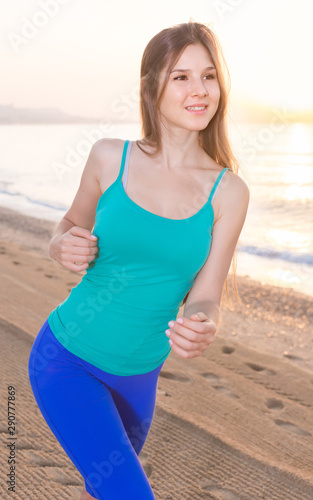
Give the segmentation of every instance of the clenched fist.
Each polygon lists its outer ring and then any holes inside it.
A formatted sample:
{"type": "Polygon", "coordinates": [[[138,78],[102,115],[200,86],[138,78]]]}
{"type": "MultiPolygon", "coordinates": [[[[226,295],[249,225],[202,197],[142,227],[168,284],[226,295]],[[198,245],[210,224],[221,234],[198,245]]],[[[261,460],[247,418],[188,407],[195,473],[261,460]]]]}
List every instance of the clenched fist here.
{"type": "Polygon", "coordinates": [[[98,238],[88,230],[77,226],[74,226],[63,234],[55,236],[50,242],[49,251],[50,257],[69,270],[79,272],[87,269],[89,265],[95,258],[98,251],[98,245],[97,247],[98,238]]]}

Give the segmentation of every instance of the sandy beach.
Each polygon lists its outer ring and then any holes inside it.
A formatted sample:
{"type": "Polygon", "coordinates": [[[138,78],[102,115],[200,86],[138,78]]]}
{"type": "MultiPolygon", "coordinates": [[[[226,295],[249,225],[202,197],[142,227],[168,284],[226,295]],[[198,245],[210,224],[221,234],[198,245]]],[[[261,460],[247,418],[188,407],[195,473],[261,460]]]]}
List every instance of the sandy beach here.
{"type": "MultiPolygon", "coordinates": [[[[313,500],[313,298],[290,289],[270,286],[238,275],[237,282],[243,304],[221,306],[221,320],[215,341],[201,357],[185,360],[172,351],[160,374],[155,417],[140,458],[158,500],[253,500],[258,499],[313,500]]],[[[1,394],[2,408],[0,427],[2,440],[0,499],[78,500],[83,483],[82,478],[49,429],[38,408],[28,380],[27,363],[33,341],[48,315],[81,279],[82,275],[62,268],[48,256],[48,242],[56,223],[25,216],[8,209],[0,208],[0,276],[1,394]],[[7,476],[9,472],[7,410],[8,386],[16,387],[16,493],[7,492],[7,476]]]]}

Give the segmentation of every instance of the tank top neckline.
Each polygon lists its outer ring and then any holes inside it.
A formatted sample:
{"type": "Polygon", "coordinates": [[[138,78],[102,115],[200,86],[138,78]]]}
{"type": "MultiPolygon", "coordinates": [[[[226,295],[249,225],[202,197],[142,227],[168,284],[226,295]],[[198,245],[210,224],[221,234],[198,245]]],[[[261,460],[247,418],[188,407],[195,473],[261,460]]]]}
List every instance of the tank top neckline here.
{"type": "Polygon", "coordinates": [[[127,194],[124,188],[122,178],[124,170],[125,164],[125,159],[127,155],[127,168],[129,158],[130,148],[133,141],[125,140],[121,164],[119,174],[117,178],[105,192],[100,196],[97,207],[98,208],[100,201],[109,190],[115,186],[117,186],[125,200],[139,212],[147,216],[159,221],[168,221],[171,223],[180,223],[189,222],[200,214],[202,214],[207,208],[211,211],[214,219],[214,211],[211,202],[215,191],[222,176],[226,170],[230,170],[230,167],[224,167],[219,174],[215,182],[211,191],[208,199],[204,205],[194,214],[187,218],[179,219],[174,219],[161,216],[150,211],[142,207],[132,200],[127,194]]]}

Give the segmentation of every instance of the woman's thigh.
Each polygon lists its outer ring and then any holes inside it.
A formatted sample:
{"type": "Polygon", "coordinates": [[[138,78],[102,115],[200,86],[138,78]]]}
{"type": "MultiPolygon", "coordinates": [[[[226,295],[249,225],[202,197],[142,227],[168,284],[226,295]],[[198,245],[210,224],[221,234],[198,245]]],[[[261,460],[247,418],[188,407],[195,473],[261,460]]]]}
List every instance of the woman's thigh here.
{"type": "Polygon", "coordinates": [[[106,373],[78,358],[61,345],[51,331],[46,320],[34,341],[29,358],[29,378],[36,401],[49,427],[84,479],[89,493],[99,499],[111,499],[132,498],[150,500],[155,498],[148,480],[139,460],[138,455],[150,427],[153,416],[158,369],[148,374],[125,377],[120,377],[106,373]],[[135,380],[139,385],[135,386],[135,380]]]}
{"type": "Polygon", "coordinates": [[[109,389],[124,426],[125,430],[124,436],[127,442],[130,441],[135,452],[139,455],[146,439],[151,426],[154,415],[157,391],[157,385],[159,373],[164,363],[151,372],[140,375],[124,376],[118,376],[107,373],[85,362],[86,366],[91,373],[106,384],[109,389]]]}

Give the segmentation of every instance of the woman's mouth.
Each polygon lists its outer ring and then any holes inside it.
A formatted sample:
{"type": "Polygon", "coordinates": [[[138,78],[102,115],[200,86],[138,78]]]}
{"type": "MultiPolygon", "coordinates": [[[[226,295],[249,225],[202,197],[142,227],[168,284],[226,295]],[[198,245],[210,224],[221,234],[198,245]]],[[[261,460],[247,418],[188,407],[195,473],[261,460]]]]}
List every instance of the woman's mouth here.
{"type": "Polygon", "coordinates": [[[194,114],[203,114],[205,113],[208,106],[209,105],[204,105],[202,106],[189,106],[185,108],[188,111],[194,114]]]}

